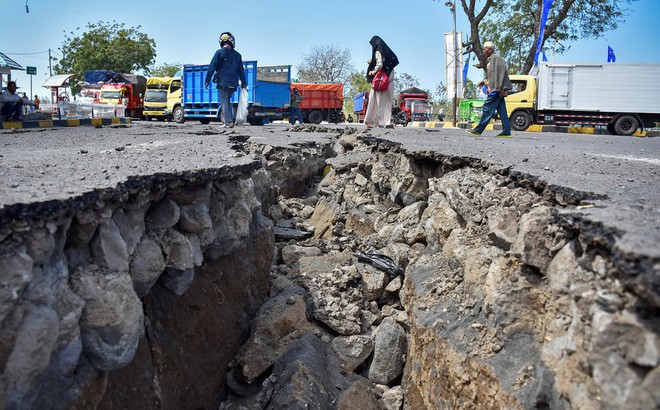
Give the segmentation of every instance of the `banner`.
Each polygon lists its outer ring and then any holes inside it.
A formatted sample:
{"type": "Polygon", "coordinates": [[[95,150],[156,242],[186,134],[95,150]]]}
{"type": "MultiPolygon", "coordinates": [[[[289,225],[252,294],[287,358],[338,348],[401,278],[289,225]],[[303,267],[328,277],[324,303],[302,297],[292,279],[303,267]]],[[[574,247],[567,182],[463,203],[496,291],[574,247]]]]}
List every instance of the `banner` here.
{"type": "Polygon", "coordinates": [[[539,55],[541,51],[541,47],[543,42],[544,32],[550,8],[551,8],[554,0],[543,0],[541,17],[539,31],[539,35],[537,39],[535,53],[534,61],[534,65],[538,65],[539,55]]]}
{"type": "Polygon", "coordinates": [[[614,51],[608,44],[608,56],[607,61],[610,62],[616,62],[616,57],[614,53],[614,51]]]}
{"type": "Polygon", "coordinates": [[[456,92],[456,98],[462,98],[463,94],[462,61],[463,57],[462,50],[462,32],[455,32],[456,36],[453,38],[453,33],[444,33],[445,45],[446,69],[446,81],[447,99],[452,100],[456,92]]]}

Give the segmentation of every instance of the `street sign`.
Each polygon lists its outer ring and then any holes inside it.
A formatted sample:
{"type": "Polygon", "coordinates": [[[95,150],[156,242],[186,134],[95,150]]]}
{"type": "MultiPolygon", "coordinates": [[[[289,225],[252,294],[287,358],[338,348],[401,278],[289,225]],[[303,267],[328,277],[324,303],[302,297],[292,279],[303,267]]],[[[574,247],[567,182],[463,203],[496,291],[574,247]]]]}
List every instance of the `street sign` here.
{"type": "Polygon", "coordinates": [[[26,68],[26,74],[31,75],[36,75],[37,73],[37,69],[36,67],[28,66],[26,68]]]}

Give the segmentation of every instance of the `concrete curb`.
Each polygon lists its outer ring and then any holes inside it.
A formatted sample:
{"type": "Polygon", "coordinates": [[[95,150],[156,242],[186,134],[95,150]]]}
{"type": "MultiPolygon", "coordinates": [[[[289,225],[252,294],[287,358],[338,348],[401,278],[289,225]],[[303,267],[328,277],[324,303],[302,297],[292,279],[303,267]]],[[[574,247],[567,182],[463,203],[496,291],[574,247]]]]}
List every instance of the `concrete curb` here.
{"type": "Polygon", "coordinates": [[[63,127],[86,126],[97,126],[123,124],[131,124],[132,122],[131,118],[122,118],[98,118],[76,119],[50,120],[39,120],[17,121],[4,121],[0,123],[0,129],[29,129],[40,128],[63,127]]]}
{"type": "MultiPolygon", "coordinates": [[[[583,134],[606,135],[611,135],[605,128],[581,127],[556,126],[546,125],[531,125],[525,132],[551,132],[560,133],[583,134]]],[[[417,121],[408,123],[408,126],[418,128],[452,128],[452,122],[420,122],[417,121]]],[[[660,136],[660,130],[650,130],[648,131],[638,131],[631,136],[638,137],[656,137],[660,136]]],[[[458,122],[456,128],[467,129],[477,125],[477,123],[472,124],[467,122],[458,122]]],[[[498,130],[502,129],[501,123],[493,124],[491,123],[486,126],[486,131],[498,130]]]]}

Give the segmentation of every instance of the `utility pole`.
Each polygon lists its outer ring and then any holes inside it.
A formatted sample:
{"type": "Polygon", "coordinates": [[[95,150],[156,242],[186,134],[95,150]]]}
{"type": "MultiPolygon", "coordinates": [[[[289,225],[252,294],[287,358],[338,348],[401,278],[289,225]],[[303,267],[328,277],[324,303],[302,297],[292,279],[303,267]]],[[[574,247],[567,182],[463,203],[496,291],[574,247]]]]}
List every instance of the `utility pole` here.
{"type": "Polygon", "coordinates": [[[49,55],[49,74],[51,78],[52,76],[52,63],[51,50],[49,47],[48,51],[49,55]]]}
{"type": "Polygon", "coordinates": [[[452,39],[454,47],[454,86],[453,105],[453,109],[452,126],[455,127],[457,126],[457,97],[458,75],[458,69],[457,58],[459,50],[457,50],[456,33],[456,0],[453,0],[452,10],[453,18],[453,24],[452,39]]]}
{"type": "Polygon", "coordinates": [[[456,39],[456,0],[447,0],[444,5],[449,8],[453,16],[452,45],[453,49],[453,53],[452,57],[453,61],[452,65],[454,71],[453,75],[454,79],[453,96],[453,103],[452,126],[455,127],[457,126],[457,89],[458,85],[459,65],[458,66],[457,58],[459,51],[456,39]]]}

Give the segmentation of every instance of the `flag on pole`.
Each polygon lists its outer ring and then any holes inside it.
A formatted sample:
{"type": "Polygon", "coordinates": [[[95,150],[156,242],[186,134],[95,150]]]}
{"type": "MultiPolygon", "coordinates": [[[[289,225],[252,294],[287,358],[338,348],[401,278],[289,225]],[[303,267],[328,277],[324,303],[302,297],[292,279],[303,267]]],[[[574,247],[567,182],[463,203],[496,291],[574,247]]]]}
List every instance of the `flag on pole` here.
{"type": "Polygon", "coordinates": [[[540,22],[539,33],[536,44],[536,48],[534,60],[533,64],[538,65],[539,56],[541,52],[541,47],[543,42],[544,32],[549,12],[549,11],[553,4],[553,0],[543,0],[541,18],[540,22]]]}
{"type": "Polygon", "coordinates": [[[468,53],[468,56],[465,62],[462,73],[463,83],[464,87],[465,86],[469,67],[470,57],[471,57],[468,53]]]}
{"type": "Polygon", "coordinates": [[[608,54],[607,61],[610,62],[616,62],[616,57],[614,53],[614,51],[608,44],[608,54]]]}

